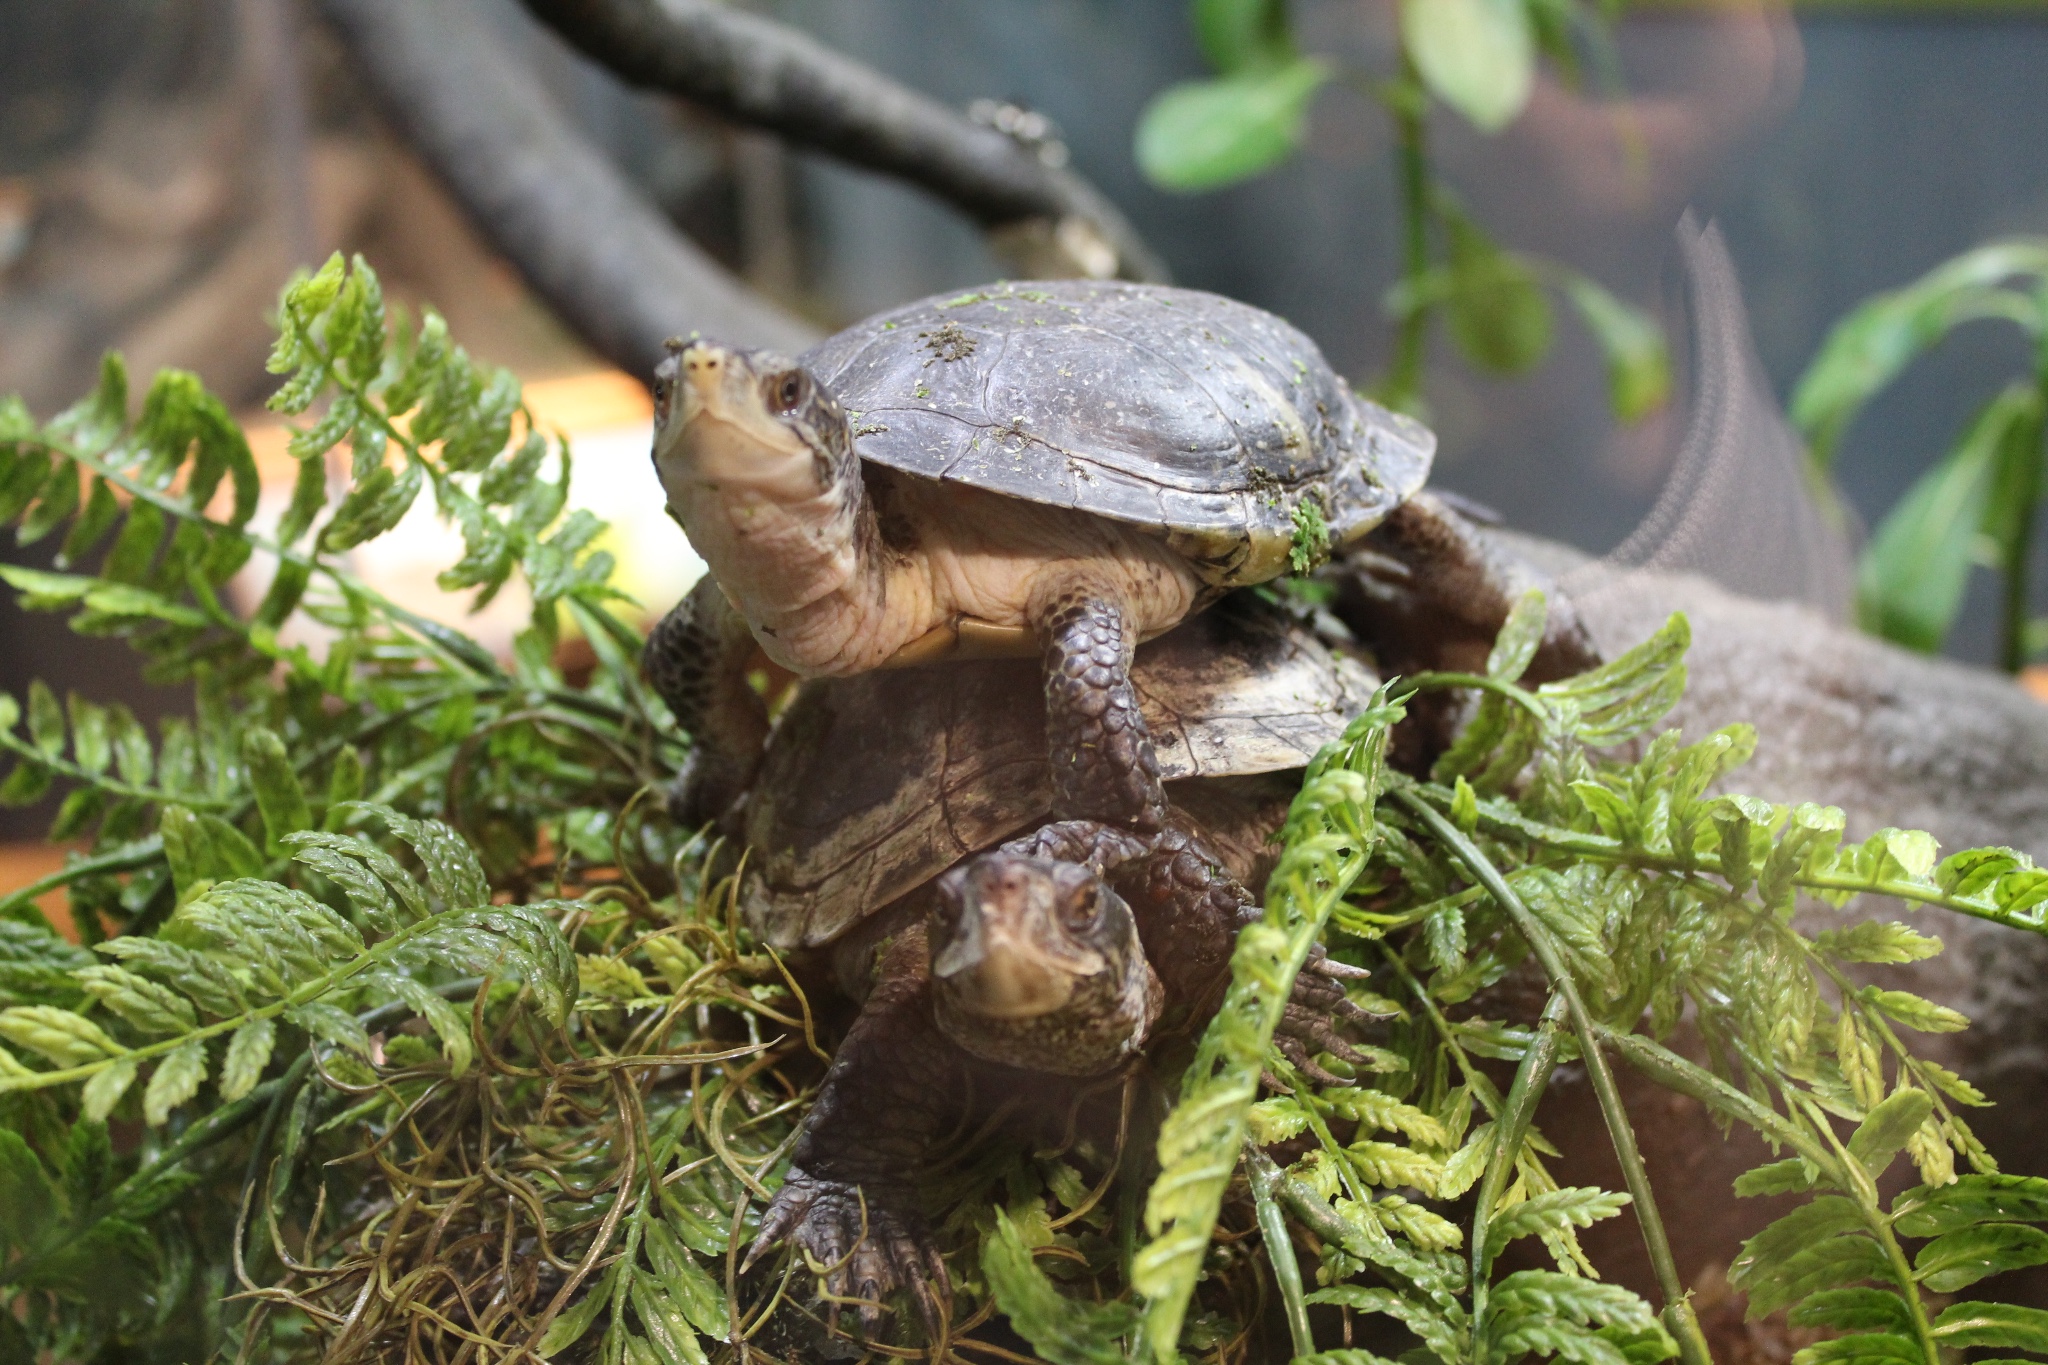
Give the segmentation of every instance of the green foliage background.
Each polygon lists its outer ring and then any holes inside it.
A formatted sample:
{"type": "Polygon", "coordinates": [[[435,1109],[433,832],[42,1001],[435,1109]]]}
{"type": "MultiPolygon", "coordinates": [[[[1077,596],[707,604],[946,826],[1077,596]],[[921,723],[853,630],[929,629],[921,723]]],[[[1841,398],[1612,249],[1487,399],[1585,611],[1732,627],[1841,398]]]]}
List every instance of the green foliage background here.
{"type": "MultiPolygon", "coordinates": [[[[534,428],[510,376],[472,363],[435,318],[387,319],[372,272],[335,260],[284,295],[275,407],[302,417],[298,492],[274,535],[253,534],[254,467],[234,422],[189,376],[159,375],[134,416],[117,360],[93,396],[46,424],[5,407],[0,492],[23,537],[64,534],[60,572],[5,571],[26,602],[135,644],[157,678],[190,682],[195,710],[149,733],[122,709],[38,690],[0,707],[11,801],[65,790],[55,834],[87,843],[62,873],[0,903],[0,1360],[590,1359],[621,1363],[815,1359],[828,1345],[810,1267],[787,1255],[743,1279],[736,1264],[780,1178],[826,1057],[796,978],[740,924],[734,888],[653,798],[687,746],[640,683],[590,517],[564,512],[569,452],[534,428]],[[429,490],[468,547],[442,583],[487,598],[519,574],[536,604],[510,663],[372,593],[341,560],[429,490]],[[267,598],[246,621],[221,603],[220,585],[257,553],[278,564],[267,598]],[[570,621],[600,658],[589,684],[572,687],[553,662],[570,621]],[[84,944],[51,933],[33,896],[63,886],[84,944]],[[330,503],[325,461],[344,448],[351,479],[330,503]]],[[[1983,1096],[1906,1042],[1967,1023],[1942,1005],[1862,982],[1862,965],[1923,960],[1942,945],[1890,918],[1840,917],[1814,935],[1792,922],[1802,894],[1842,904],[1864,891],[2043,933],[2048,873],[2007,849],[1940,855],[1927,835],[1892,829],[1845,847],[1840,811],[1717,794],[1756,743],[1742,725],[1691,742],[1655,728],[1684,687],[1684,620],[1591,675],[1524,689],[1545,609],[1534,594],[1520,605],[1481,675],[1427,675],[1384,690],[1304,775],[1260,922],[1240,936],[1228,998],[1177,1077],[1122,1076],[1120,1138],[1041,1147],[998,1136],[962,1140],[929,1174],[930,1209],[958,1291],[946,1341],[903,1324],[895,1358],[999,1359],[1025,1342],[1045,1361],[1306,1359],[1316,1365],[1384,1365],[1369,1348],[1328,1346],[1340,1319],[1412,1364],[1499,1365],[1537,1355],[1603,1365],[1705,1357],[1609,1069],[1613,1058],[1761,1133],[1786,1155],[1743,1178],[1737,1193],[1812,1196],[1752,1241],[1730,1274],[1756,1310],[1842,1333],[1802,1352],[1800,1365],[1845,1358],[1942,1364],[1952,1349],[2048,1352],[2048,1315],[2007,1304],[1938,1301],[2001,1269],[2048,1261],[2048,1182],[2001,1176],[1963,1117],[1983,1096]],[[1294,976],[1316,944],[1374,975],[1355,998],[1394,1019],[1329,1086],[1298,1073],[1269,1043],[1294,976]],[[1536,1115],[1555,1066],[1577,1057],[1600,1093],[1627,1190],[1560,1187],[1536,1115]],[[1426,780],[1387,768],[1386,741],[1416,688],[1475,691],[1474,719],[1426,780]],[[1632,1205],[1661,1285],[1657,1305],[1600,1279],[1577,1232],[1632,1205]],[[1498,1271],[1502,1250],[1529,1238],[1553,1268],[1498,1271]],[[1704,1041],[1704,1064],[1665,1046],[1685,1016],[1704,1041]],[[1922,1183],[1887,1203],[1877,1181],[1904,1161],[1922,1183]],[[1517,982],[1550,1000],[1534,1017],[1515,1009],[1517,982]]]]}

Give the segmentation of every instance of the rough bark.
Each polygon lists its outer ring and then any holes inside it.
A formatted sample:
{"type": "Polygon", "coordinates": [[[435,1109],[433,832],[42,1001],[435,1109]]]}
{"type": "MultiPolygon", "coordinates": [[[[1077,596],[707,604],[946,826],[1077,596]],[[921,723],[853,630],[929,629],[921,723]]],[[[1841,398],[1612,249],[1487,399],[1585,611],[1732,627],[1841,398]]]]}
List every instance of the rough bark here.
{"type": "Polygon", "coordinates": [[[593,59],[629,83],[678,95],[740,123],[775,132],[790,142],[920,186],[991,228],[1038,220],[1086,222],[1115,253],[1115,273],[1134,280],[1164,280],[1164,269],[1117,210],[1080,177],[1043,161],[1032,148],[834,52],[793,29],[710,0],[522,0],[528,10],[593,59]]]}
{"type": "Polygon", "coordinates": [[[815,329],[755,294],[672,227],[553,106],[470,0],[321,0],[322,8],[352,49],[385,109],[491,242],[509,259],[552,310],[604,357],[636,376],[651,375],[666,337],[696,331],[740,344],[800,350],[816,337],[815,329]]]}

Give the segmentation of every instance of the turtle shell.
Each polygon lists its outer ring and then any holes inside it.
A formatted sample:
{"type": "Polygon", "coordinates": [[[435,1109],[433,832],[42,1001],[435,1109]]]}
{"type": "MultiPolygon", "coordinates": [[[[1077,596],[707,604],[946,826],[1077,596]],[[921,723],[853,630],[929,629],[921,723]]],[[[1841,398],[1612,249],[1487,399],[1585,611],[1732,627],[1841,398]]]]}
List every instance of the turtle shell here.
{"type": "MultiPolygon", "coordinates": [[[[818,947],[965,857],[1049,818],[1053,793],[1046,751],[1042,674],[1034,660],[1011,659],[952,663],[805,682],[778,721],[746,807],[743,830],[750,851],[743,903],[751,929],[776,948],[818,947]]],[[[1269,773],[1301,767],[1367,704],[1377,681],[1362,665],[1332,650],[1278,610],[1239,593],[1138,649],[1132,679],[1167,780],[1269,773]]]]}
{"type": "Polygon", "coordinates": [[[1159,533],[1218,587],[1263,581],[1284,572],[1304,505],[1313,502],[1337,547],[1368,531],[1424,483],[1436,444],[1426,427],[1357,396],[1306,335],[1271,313],[1206,292],[1130,283],[1063,280],[999,285],[913,303],[843,330],[807,353],[800,362],[847,407],[858,455],[890,469],[1098,515],[1159,533]]]}

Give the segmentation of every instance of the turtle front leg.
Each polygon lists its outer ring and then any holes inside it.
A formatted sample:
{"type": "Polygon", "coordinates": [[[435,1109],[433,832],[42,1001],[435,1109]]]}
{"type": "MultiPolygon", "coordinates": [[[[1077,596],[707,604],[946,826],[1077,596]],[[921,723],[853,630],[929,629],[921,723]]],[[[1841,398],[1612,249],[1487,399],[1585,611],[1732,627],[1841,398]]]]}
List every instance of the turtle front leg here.
{"type": "Polygon", "coordinates": [[[747,665],[756,645],[751,630],[708,574],[652,629],[643,652],[642,671],[693,743],[686,764],[669,790],[669,809],[679,823],[695,828],[721,818],[752,781],[769,729],[766,705],[747,680],[747,665]]]}
{"type": "Polygon", "coordinates": [[[1044,645],[1048,742],[1057,816],[1115,822],[1143,830],[1157,830],[1164,822],[1166,806],[1157,760],[1129,675],[1138,635],[1130,612],[1118,598],[1087,586],[1058,591],[1035,615],[1044,645]]]}
{"type": "Polygon", "coordinates": [[[931,1336],[939,1335],[951,1291],[946,1269],[917,1206],[916,1191],[925,1174],[931,1149],[957,1118],[944,1097],[961,1095],[968,1058],[933,1024],[926,934],[920,925],[897,934],[877,965],[878,981],[826,1074],[792,1155],[790,1170],[767,1210],[742,1268],[750,1267],[768,1250],[786,1241],[821,1268],[829,1315],[836,1322],[841,1300],[857,1301],[864,1336],[875,1337],[890,1294],[907,1290],[931,1336]]]}

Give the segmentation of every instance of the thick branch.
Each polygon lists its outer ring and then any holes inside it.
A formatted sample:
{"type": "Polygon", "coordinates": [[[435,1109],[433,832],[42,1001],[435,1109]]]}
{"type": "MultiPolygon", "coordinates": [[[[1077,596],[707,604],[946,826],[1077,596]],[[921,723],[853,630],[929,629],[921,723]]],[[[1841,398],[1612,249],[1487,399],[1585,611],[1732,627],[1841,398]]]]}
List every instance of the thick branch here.
{"type": "Polygon", "coordinates": [[[667,336],[697,331],[742,344],[800,350],[816,337],[815,329],[757,296],[673,228],[596,149],[580,138],[469,0],[322,0],[323,9],[353,49],[386,109],[488,239],[504,253],[551,308],[601,354],[636,376],[650,376],[667,336]]]}
{"type": "Polygon", "coordinates": [[[589,56],[629,83],[679,95],[741,123],[775,132],[789,141],[920,186],[991,228],[1037,220],[1082,220],[1115,252],[1115,273],[1130,279],[1163,280],[1164,269],[1117,210],[1079,176],[1046,164],[1028,147],[825,47],[793,29],[710,0],[523,0],[526,8],[589,56]]]}

